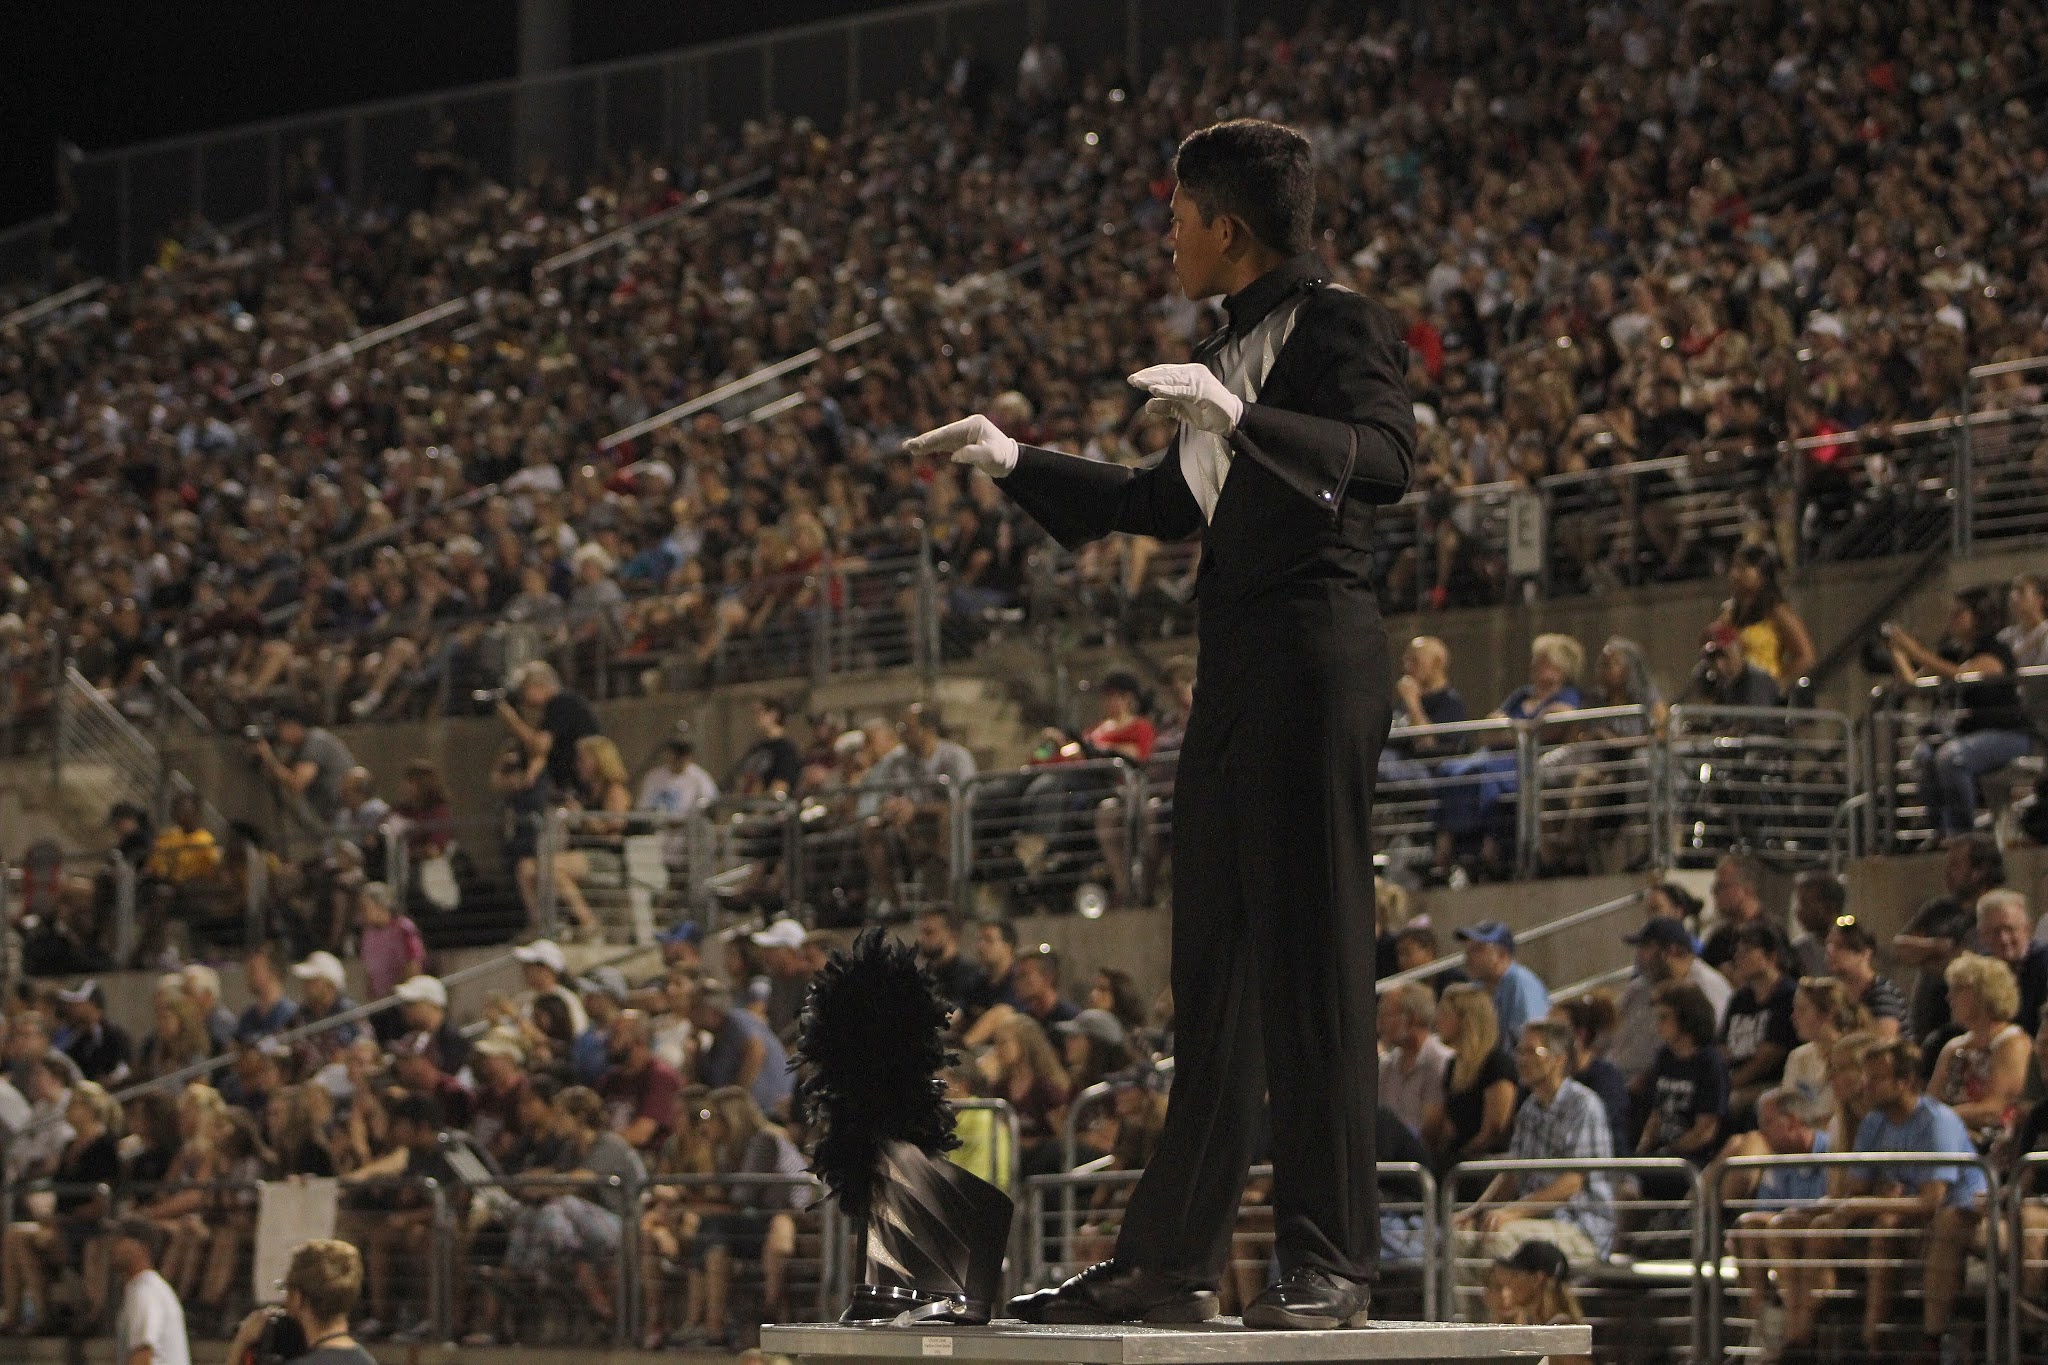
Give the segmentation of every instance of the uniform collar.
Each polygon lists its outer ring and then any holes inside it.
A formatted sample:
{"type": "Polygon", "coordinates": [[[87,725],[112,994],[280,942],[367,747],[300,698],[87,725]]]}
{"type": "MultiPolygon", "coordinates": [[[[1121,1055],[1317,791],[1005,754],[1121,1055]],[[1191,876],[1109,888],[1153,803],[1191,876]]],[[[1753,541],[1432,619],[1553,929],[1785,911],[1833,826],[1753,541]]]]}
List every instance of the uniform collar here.
{"type": "Polygon", "coordinates": [[[1228,330],[1235,334],[1242,334],[1258,324],[1280,303],[1309,281],[1320,278],[1323,272],[1320,260],[1312,252],[1304,252],[1271,269],[1237,292],[1223,299],[1223,307],[1228,318],[1228,330]]]}

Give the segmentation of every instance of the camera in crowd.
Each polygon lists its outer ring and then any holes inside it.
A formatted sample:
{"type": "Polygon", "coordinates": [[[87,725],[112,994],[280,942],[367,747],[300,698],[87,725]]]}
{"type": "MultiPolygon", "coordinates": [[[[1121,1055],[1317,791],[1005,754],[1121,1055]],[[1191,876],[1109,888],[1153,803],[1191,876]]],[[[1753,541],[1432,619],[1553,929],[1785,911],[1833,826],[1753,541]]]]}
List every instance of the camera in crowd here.
{"type": "Polygon", "coordinates": [[[472,692],[472,701],[478,705],[489,706],[496,706],[506,701],[509,695],[508,688],[501,686],[493,688],[479,689],[472,692]]]}
{"type": "Polygon", "coordinates": [[[1894,622],[1886,621],[1860,643],[1859,650],[1859,661],[1866,673],[1874,677],[1891,677],[1896,671],[1892,653],[1892,639],[1898,628],[1894,622]]]}
{"type": "Polygon", "coordinates": [[[250,1365],[283,1365],[307,1354],[309,1345],[304,1329],[298,1321],[281,1308],[272,1308],[268,1313],[250,1354],[250,1365]]]}
{"type": "Polygon", "coordinates": [[[242,727],[241,734],[243,739],[252,744],[263,742],[269,738],[269,732],[265,725],[252,723],[242,727]]]}

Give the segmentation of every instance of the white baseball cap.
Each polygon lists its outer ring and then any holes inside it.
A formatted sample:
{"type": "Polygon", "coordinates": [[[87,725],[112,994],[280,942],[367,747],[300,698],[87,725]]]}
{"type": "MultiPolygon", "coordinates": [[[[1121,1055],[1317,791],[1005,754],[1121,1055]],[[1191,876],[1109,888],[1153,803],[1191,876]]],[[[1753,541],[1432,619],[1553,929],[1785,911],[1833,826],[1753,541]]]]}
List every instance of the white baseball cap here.
{"type": "Polygon", "coordinates": [[[798,948],[803,946],[808,936],[808,932],[801,923],[789,918],[782,918],[774,921],[763,931],[750,935],[751,942],[760,947],[798,948]]]}
{"type": "Polygon", "coordinates": [[[309,955],[307,959],[293,966],[291,970],[295,977],[308,981],[316,979],[326,980],[338,991],[345,989],[346,975],[342,964],[333,954],[324,950],[318,950],[309,955]]]}
{"type": "Polygon", "coordinates": [[[426,1003],[445,1008],[448,1000],[446,987],[439,978],[429,975],[417,975],[396,986],[393,994],[401,1003],[426,1003]]]}
{"type": "Polygon", "coordinates": [[[513,949],[515,959],[524,964],[534,964],[547,966],[559,976],[566,973],[566,958],[560,947],[550,939],[539,939],[530,944],[513,949]]]}

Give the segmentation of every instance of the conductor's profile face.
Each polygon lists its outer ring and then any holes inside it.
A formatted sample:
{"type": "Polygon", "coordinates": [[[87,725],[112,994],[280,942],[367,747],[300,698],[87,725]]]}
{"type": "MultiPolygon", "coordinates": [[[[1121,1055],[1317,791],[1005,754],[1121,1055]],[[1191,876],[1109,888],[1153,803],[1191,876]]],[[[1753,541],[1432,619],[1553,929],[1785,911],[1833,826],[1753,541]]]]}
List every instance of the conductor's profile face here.
{"type": "Polygon", "coordinates": [[[1170,202],[1171,218],[1167,239],[1177,280],[1188,299],[1199,300],[1227,291],[1220,277],[1236,238],[1246,233],[1243,225],[1229,215],[1218,213],[1206,224],[1200,208],[1182,187],[1176,186],[1170,202]]]}

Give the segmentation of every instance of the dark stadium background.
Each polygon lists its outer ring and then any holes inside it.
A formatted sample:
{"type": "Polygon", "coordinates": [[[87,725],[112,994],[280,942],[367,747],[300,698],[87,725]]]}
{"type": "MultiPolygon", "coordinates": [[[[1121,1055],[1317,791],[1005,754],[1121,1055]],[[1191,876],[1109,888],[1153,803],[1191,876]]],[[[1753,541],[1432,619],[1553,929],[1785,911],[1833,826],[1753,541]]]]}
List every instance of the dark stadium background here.
{"type": "MultiPolygon", "coordinates": [[[[261,3],[239,0],[159,6],[91,1],[38,8],[32,20],[15,23],[0,52],[0,228],[55,208],[54,155],[59,138],[91,151],[267,118],[512,76],[518,70],[518,0],[376,0],[261,3]]],[[[693,0],[571,0],[570,61],[578,65],[882,8],[859,0],[776,0],[744,6],[693,0]]]]}

